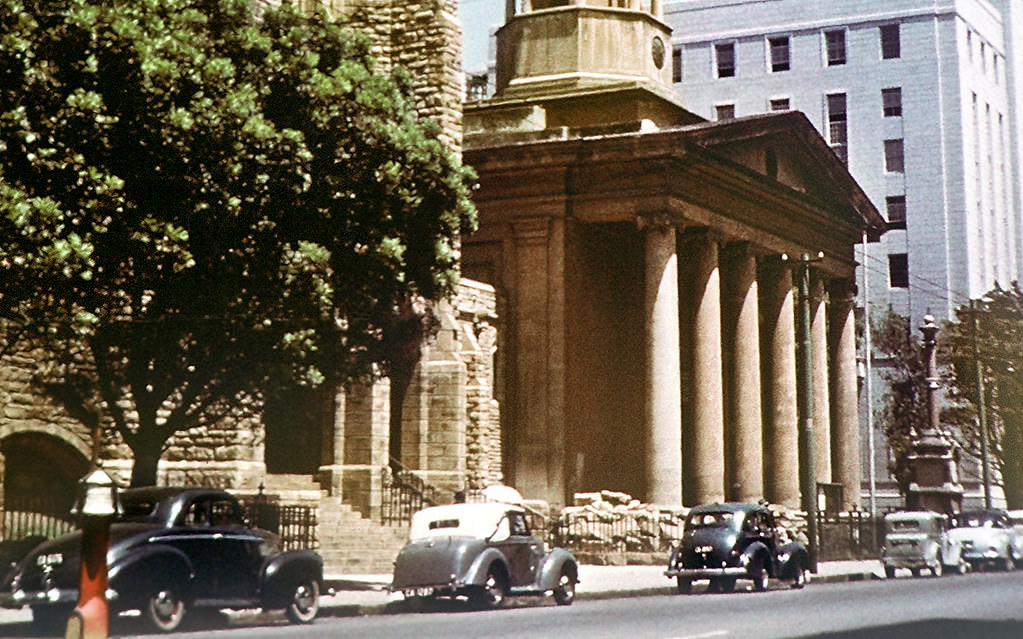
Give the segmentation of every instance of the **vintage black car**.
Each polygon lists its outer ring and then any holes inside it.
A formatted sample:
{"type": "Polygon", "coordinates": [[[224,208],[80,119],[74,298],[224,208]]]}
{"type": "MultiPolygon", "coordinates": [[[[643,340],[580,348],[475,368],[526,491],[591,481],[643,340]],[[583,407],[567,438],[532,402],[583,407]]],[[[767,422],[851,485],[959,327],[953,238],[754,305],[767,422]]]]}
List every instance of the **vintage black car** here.
{"type": "Polygon", "coordinates": [[[431,507],[413,514],[409,540],[396,558],[390,590],[401,592],[415,606],[435,597],[465,597],[478,607],[497,607],[510,595],[552,595],[559,605],[570,605],[574,599],[578,573],[576,561],[569,551],[559,548],[546,552],[543,541],[531,534],[523,508],[505,503],[470,503],[431,507]]]}
{"type": "Polygon", "coordinates": [[[763,505],[742,503],[717,503],[695,507],[689,513],[685,523],[681,543],[672,550],[665,576],[676,579],[678,593],[689,594],[695,580],[709,580],[708,590],[716,592],[732,592],[738,579],[750,579],[756,591],[766,591],[770,577],[790,581],[792,588],[801,588],[807,583],[809,562],[807,549],[797,541],[782,542],[771,511],[763,505]]]}
{"type": "MultiPolygon", "coordinates": [[[[275,534],[246,525],[238,499],[224,491],[212,489],[154,488],[123,489],[120,494],[121,513],[111,527],[107,559],[109,583],[108,599],[112,612],[138,610],[153,629],[170,632],[179,626],[189,608],[228,609],[257,608],[283,610],[294,623],[310,623],[318,612],[323,575],[322,560],[316,552],[305,550],[282,552],[279,538],[275,534]]],[[[35,622],[51,627],[66,619],[78,600],[81,533],[75,532],[37,545],[5,578],[0,589],[0,606],[11,608],[31,607],[35,622]]]]}

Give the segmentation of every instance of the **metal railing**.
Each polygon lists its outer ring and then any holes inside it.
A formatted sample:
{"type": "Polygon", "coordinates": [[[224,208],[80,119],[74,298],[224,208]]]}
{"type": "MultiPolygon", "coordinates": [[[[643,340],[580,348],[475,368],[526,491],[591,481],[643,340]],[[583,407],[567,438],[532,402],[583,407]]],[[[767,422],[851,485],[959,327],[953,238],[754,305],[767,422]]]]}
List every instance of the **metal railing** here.
{"type": "Polygon", "coordinates": [[[52,498],[38,497],[36,498],[20,498],[16,500],[8,500],[0,510],[0,541],[10,541],[33,537],[53,538],[75,529],[75,524],[70,514],[70,506],[66,498],[52,498]]]}
{"type": "Polygon", "coordinates": [[[443,491],[429,484],[411,471],[405,468],[396,460],[392,459],[390,467],[382,469],[383,491],[381,510],[381,522],[386,525],[395,526],[406,526],[410,524],[412,515],[423,508],[453,501],[454,495],[447,491],[443,491]]]}
{"type": "Polygon", "coordinates": [[[317,510],[311,506],[295,505],[282,505],[274,498],[261,493],[254,498],[247,500],[240,500],[245,512],[245,516],[252,526],[277,534],[281,539],[283,550],[314,549],[320,547],[316,536],[317,524],[317,510]]]}

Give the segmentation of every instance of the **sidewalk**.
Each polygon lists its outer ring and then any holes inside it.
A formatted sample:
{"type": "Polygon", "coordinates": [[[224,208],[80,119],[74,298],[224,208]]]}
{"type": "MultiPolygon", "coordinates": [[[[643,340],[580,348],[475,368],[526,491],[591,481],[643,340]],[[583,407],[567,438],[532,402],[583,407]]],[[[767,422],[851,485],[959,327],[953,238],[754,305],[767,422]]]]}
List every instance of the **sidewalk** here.
{"type": "MultiPolygon", "coordinates": [[[[400,593],[388,593],[386,588],[392,576],[388,574],[350,575],[326,576],[327,588],[333,588],[334,595],[326,594],[320,598],[320,616],[329,617],[355,616],[407,612],[408,608],[400,593]]],[[[591,600],[666,595],[675,593],[674,582],[663,575],[664,566],[603,566],[583,564],[579,566],[580,578],[576,593],[577,600],[591,600]]],[[[811,577],[811,587],[814,582],[835,582],[869,580],[883,578],[882,566],[879,560],[820,562],[818,572],[811,577]]],[[[32,619],[29,609],[16,610],[0,609],[0,629],[4,624],[27,623],[32,619]]],[[[239,617],[251,617],[252,612],[231,613],[239,617]]]]}
{"type": "MultiPolygon", "coordinates": [[[[577,601],[675,594],[674,582],[663,575],[664,566],[602,566],[579,565],[579,581],[576,592],[577,601]]],[[[391,575],[347,575],[327,578],[327,586],[335,589],[335,594],[321,597],[321,616],[351,616],[394,613],[408,610],[401,594],[385,591],[391,575]]],[[[811,576],[810,582],[832,582],[862,581],[884,578],[880,560],[860,561],[832,561],[819,563],[817,572],[811,576]]]]}

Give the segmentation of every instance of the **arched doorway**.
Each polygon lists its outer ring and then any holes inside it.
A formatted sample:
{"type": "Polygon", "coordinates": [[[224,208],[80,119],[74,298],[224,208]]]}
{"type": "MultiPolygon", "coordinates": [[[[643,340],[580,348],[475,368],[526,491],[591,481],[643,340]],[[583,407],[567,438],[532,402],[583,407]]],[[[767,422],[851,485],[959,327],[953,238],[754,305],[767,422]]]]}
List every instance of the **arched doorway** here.
{"type": "Polygon", "coordinates": [[[268,399],[264,409],[264,425],[266,430],[265,453],[266,470],[268,474],[315,474],[322,463],[323,440],[325,435],[325,426],[333,424],[334,394],[332,390],[321,388],[295,388],[268,399]]]}
{"type": "Polygon", "coordinates": [[[51,435],[34,432],[22,432],[10,435],[0,442],[0,448],[4,461],[3,476],[4,508],[8,510],[24,510],[40,512],[39,507],[54,508],[56,512],[68,512],[73,504],[77,491],[78,482],[89,470],[89,460],[72,446],[51,435]]]}

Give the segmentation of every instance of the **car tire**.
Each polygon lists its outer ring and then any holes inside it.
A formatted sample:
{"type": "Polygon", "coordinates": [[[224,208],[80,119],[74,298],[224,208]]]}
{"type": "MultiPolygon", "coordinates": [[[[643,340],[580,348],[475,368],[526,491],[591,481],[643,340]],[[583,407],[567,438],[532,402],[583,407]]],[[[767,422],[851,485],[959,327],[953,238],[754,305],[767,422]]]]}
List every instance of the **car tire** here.
{"type": "Polygon", "coordinates": [[[179,627],[186,614],[186,606],[179,589],[175,586],[167,585],[156,589],[146,600],[142,612],[147,623],[156,630],[162,632],[172,632],[179,627]]]}
{"type": "Polygon", "coordinates": [[[31,624],[32,631],[42,636],[63,636],[70,616],[74,608],[66,605],[49,605],[47,606],[31,606],[32,617],[31,624]]]}
{"type": "Polygon", "coordinates": [[[318,613],[319,607],[319,597],[320,591],[318,582],[314,579],[308,579],[294,585],[290,599],[285,611],[290,622],[296,624],[306,624],[311,623],[318,613]]]}
{"type": "Polygon", "coordinates": [[[801,564],[796,567],[796,572],[791,584],[791,589],[803,589],[809,582],[809,574],[805,566],[801,564]]]}
{"type": "Polygon", "coordinates": [[[943,571],[944,567],[942,555],[938,554],[937,561],[930,569],[934,577],[939,577],[943,576],[943,571]]]}
{"type": "Polygon", "coordinates": [[[553,595],[555,602],[559,605],[564,606],[571,605],[575,598],[575,594],[576,578],[571,568],[563,567],[559,577],[558,584],[553,591],[553,595]]]}
{"type": "Polygon", "coordinates": [[[676,588],[678,593],[684,595],[689,595],[692,590],[692,580],[681,576],[676,577],[676,588]]]}
{"type": "Polygon", "coordinates": [[[884,569],[885,575],[887,579],[894,579],[896,572],[896,568],[891,566],[885,566],[884,569]]]}
{"type": "Polygon", "coordinates": [[[911,570],[912,575],[914,578],[918,578],[922,576],[922,569],[918,567],[912,567],[911,570]]]}
{"type": "Polygon", "coordinates": [[[753,588],[755,592],[763,592],[768,589],[769,579],[769,574],[766,566],[763,560],[760,560],[750,573],[753,584],[753,588]]]}
{"type": "Polygon", "coordinates": [[[486,577],[482,586],[480,586],[472,593],[471,598],[472,602],[479,608],[496,608],[502,605],[506,596],[506,582],[503,571],[492,565],[488,570],[486,577]]]}
{"type": "Polygon", "coordinates": [[[1010,555],[1000,560],[1000,564],[999,568],[1003,571],[1008,572],[1014,570],[1014,562],[1010,555]]]}

